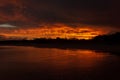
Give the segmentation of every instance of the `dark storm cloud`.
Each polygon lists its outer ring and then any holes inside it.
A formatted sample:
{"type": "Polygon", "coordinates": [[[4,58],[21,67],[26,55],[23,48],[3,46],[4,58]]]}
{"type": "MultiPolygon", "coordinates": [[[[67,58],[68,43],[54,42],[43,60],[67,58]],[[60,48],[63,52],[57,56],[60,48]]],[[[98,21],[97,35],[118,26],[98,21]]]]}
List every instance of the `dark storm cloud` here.
{"type": "Polygon", "coordinates": [[[99,25],[119,26],[119,21],[120,17],[119,4],[118,4],[120,1],[116,0],[0,0],[0,23],[10,23],[16,25],[24,26],[25,25],[38,25],[41,23],[63,23],[67,24],[74,23],[86,24],[99,25]]]}

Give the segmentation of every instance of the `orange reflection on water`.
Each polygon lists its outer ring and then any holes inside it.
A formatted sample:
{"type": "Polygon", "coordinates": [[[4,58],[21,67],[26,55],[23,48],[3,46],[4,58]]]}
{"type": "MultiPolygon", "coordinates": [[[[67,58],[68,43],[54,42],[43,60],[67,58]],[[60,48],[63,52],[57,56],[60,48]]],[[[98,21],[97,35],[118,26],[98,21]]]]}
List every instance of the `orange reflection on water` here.
{"type": "Polygon", "coordinates": [[[25,47],[9,47],[12,49],[6,49],[8,50],[4,49],[0,51],[5,53],[4,54],[0,59],[0,61],[4,62],[4,64],[8,64],[8,62],[12,64],[13,63],[19,63],[17,64],[19,65],[13,66],[14,65],[9,65],[9,67],[13,67],[13,68],[15,67],[16,70],[17,66],[19,69],[19,67],[23,67],[24,66],[24,68],[28,69],[28,67],[33,68],[31,69],[42,68],[46,68],[57,69],[61,70],[74,68],[77,69],[81,69],[85,70],[88,69],[92,69],[98,66],[102,65],[102,63],[106,60],[109,55],[104,53],[97,53],[91,50],[67,50],[59,49],[51,48],[53,49],[45,48],[41,48],[25,47]],[[20,64],[20,65],[18,64],[20,63],[25,64],[23,65],[20,64]]]}

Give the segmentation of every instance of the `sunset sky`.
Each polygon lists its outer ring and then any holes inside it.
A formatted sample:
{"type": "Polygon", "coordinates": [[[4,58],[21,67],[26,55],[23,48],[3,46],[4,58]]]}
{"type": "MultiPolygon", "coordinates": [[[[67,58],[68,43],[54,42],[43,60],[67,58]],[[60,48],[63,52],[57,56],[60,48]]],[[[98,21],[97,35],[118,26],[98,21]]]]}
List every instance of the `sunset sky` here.
{"type": "Polygon", "coordinates": [[[120,31],[120,7],[119,5],[120,1],[118,0],[0,0],[0,36],[6,39],[11,38],[25,38],[29,39],[38,38],[54,38],[58,37],[63,38],[72,38],[85,39],[89,39],[95,36],[99,35],[112,33],[120,31]]]}

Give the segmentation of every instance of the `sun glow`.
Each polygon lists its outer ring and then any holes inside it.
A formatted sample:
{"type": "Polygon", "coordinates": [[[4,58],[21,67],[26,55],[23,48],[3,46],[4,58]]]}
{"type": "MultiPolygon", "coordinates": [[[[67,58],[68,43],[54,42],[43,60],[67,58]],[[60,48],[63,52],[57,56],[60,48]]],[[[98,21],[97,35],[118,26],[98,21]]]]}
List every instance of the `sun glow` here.
{"type": "Polygon", "coordinates": [[[34,27],[30,28],[27,28],[23,29],[25,28],[11,29],[12,30],[6,29],[2,29],[0,33],[2,35],[3,35],[8,38],[11,37],[13,37],[18,38],[16,37],[23,38],[31,39],[38,38],[52,38],[54,39],[58,37],[61,38],[65,38],[69,39],[73,38],[80,39],[90,39],[98,35],[105,34],[105,31],[104,30],[88,27],[72,27],[64,25],[58,25],[60,26],[56,25],[58,26],[54,25],[53,27],[53,24],[50,28],[50,26],[37,27],[33,28],[34,27]]]}

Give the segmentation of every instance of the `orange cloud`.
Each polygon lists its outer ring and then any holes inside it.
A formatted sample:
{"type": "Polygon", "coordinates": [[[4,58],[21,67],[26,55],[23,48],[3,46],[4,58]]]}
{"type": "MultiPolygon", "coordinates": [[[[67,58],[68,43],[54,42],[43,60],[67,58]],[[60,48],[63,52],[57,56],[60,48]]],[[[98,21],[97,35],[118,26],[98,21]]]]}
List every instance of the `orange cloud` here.
{"type": "Polygon", "coordinates": [[[57,38],[57,37],[70,39],[70,38],[85,39],[90,39],[98,35],[100,35],[108,33],[105,29],[92,27],[87,26],[83,27],[71,27],[67,25],[61,24],[56,24],[54,25],[45,25],[41,27],[29,28],[15,28],[11,29],[3,28],[0,30],[1,31],[0,34],[8,37],[15,37],[26,38],[30,39],[39,38],[55,38],[53,39],[57,38]]]}

